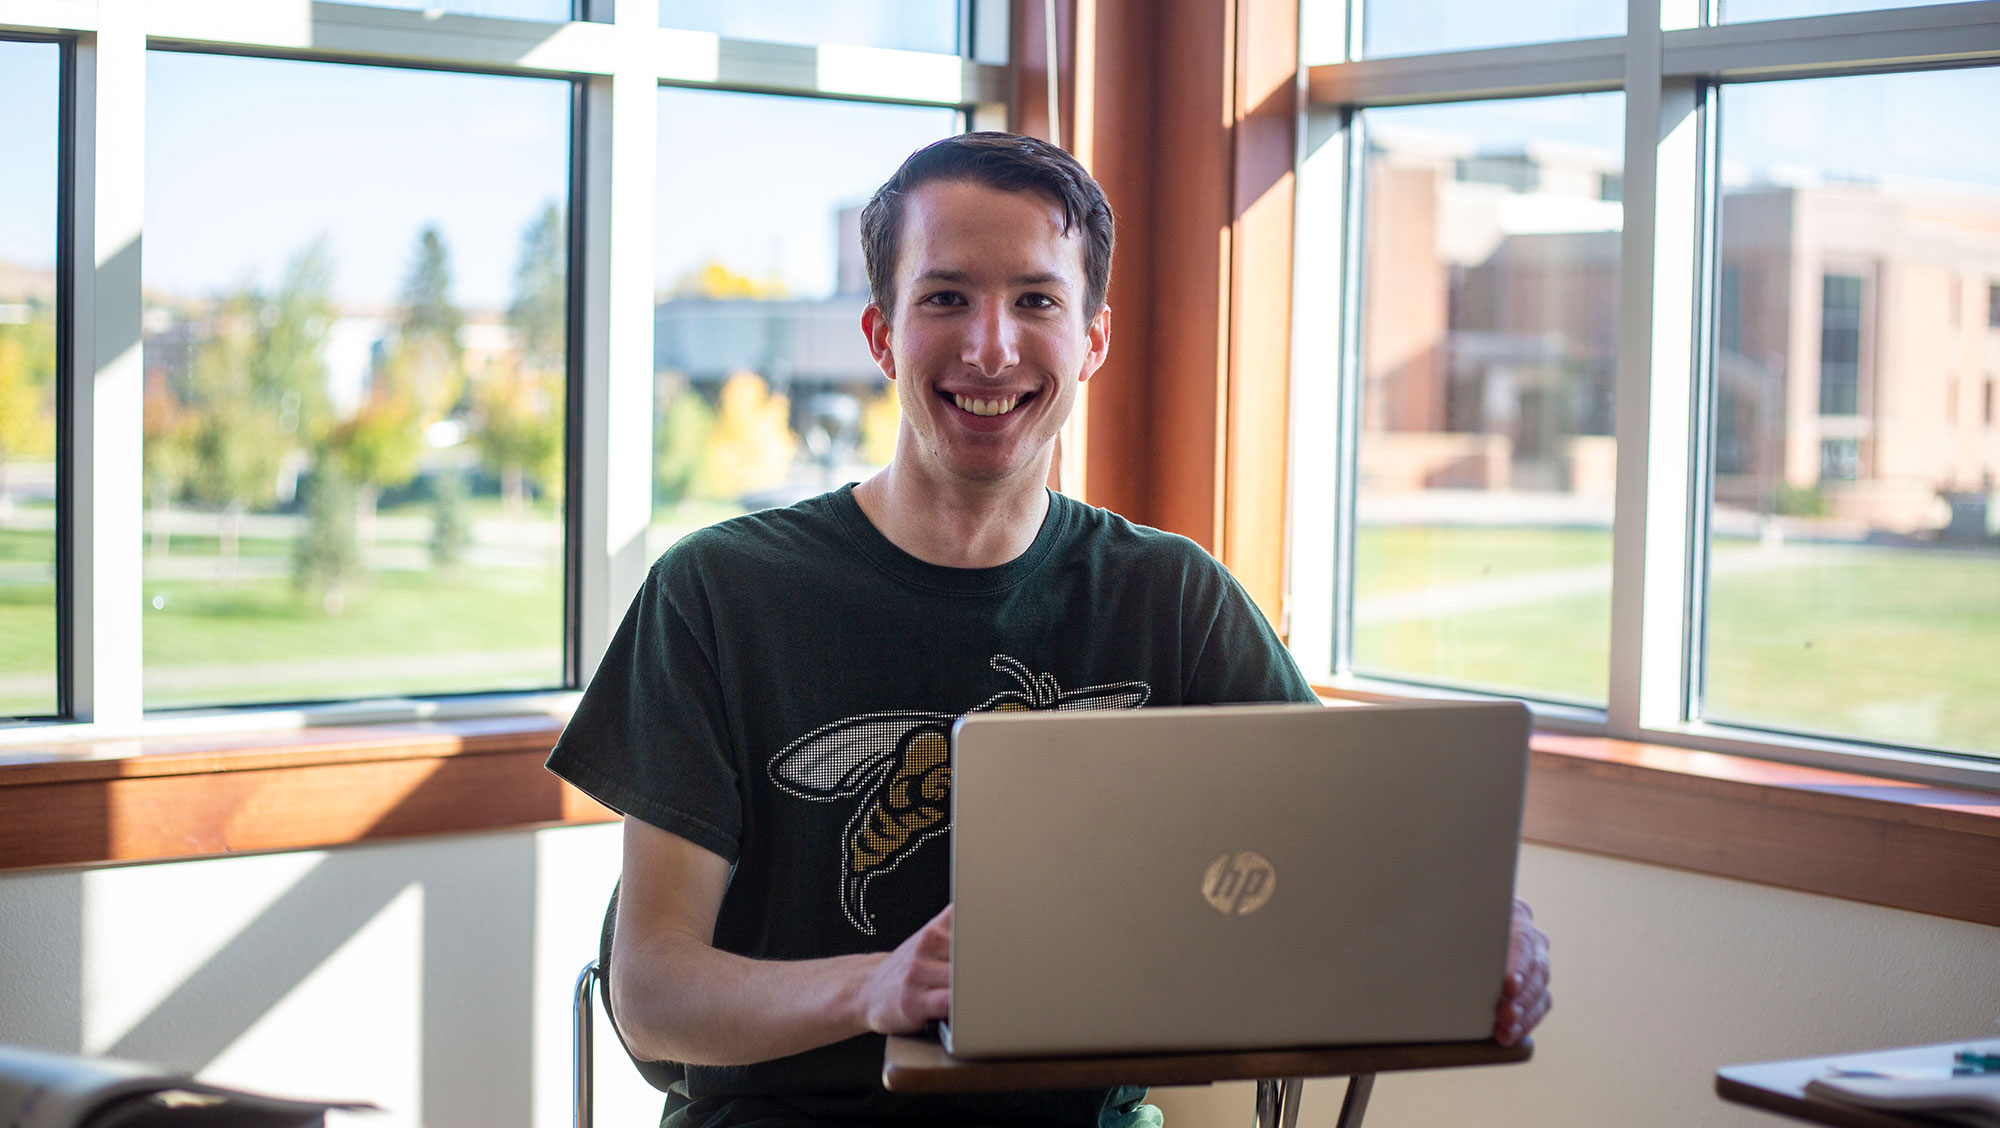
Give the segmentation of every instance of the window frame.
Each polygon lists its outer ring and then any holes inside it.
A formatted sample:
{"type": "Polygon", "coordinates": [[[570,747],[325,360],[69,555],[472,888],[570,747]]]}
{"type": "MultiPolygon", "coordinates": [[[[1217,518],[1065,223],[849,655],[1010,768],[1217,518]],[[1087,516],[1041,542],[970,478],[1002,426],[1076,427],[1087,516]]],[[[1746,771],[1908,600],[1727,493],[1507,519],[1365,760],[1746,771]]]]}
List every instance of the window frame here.
{"type": "Polygon", "coordinates": [[[603,651],[647,569],[643,534],[650,518],[652,277],[657,90],[663,85],[950,108],[983,125],[1006,122],[1015,113],[1014,67],[972,60],[973,28],[995,28],[994,9],[1012,15],[1010,0],[960,0],[959,54],[909,53],[916,76],[859,93],[826,83],[820,47],[779,45],[659,27],[653,5],[577,0],[570,21],[554,22],[328,3],[270,13],[228,0],[0,0],[0,34],[62,45],[63,58],[58,260],[59,373],[58,652],[60,716],[0,719],[0,752],[10,747],[519,715],[565,716],[603,651]],[[147,711],[143,706],[141,576],[139,478],[142,382],[139,244],[144,235],[145,52],[153,48],[562,79],[572,83],[569,218],[568,508],[564,638],[566,689],[147,711]],[[957,60],[956,84],[939,78],[957,60]]]}
{"type": "Polygon", "coordinates": [[[1443,687],[1353,672],[1351,614],[1358,416],[1361,224],[1357,111],[1378,107],[1623,90],[1626,97],[1616,433],[1618,450],[1608,702],[1602,710],[1533,701],[1540,729],[1717,752],[1988,790],[2000,790],[2000,759],[1700,721],[1713,353],[1714,301],[1721,286],[1717,254],[1719,90],[1734,83],[2000,64],[2000,3],[1995,0],[1722,24],[1700,0],[1627,0],[1627,35],[1371,59],[1357,57],[1359,0],[1309,2],[1301,18],[1339,21],[1342,60],[1308,67],[1296,149],[1299,207],[1296,230],[1287,583],[1284,600],[1292,650],[1315,683],[1331,693],[1368,698],[1467,696],[1443,687]],[[1338,319],[1305,314],[1340,309],[1338,319]]]}

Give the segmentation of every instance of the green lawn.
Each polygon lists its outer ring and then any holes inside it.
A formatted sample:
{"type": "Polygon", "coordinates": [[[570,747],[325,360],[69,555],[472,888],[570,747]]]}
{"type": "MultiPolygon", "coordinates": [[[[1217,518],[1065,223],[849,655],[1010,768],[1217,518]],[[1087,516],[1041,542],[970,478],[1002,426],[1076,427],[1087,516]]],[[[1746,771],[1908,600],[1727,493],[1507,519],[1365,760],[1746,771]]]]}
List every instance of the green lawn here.
{"type": "MultiPolygon", "coordinates": [[[[1710,719],[2000,755],[2000,554],[1924,549],[1792,547],[1774,561],[1759,561],[1748,542],[1718,542],[1717,556],[1766,566],[1746,570],[1719,565],[1711,584],[1706,715],[1710,719]]],[[[394,571],[376,574],[332,615],[279,579],[147,581],[144,654],[149,707],[548,687],[560,681],[562,586],[558,569],[467,568],[458,575],[394,571]]],[[[1483,605],[1475,597],[1454,611],[1412,607],[1357,627],[1356,664],[1363,672],[1586,703],[1605,700],[1610,593],[1574,571],[1609,565],[1610,535],[1603,530],[1363,527],[1357,549],[1362,600],[1439,587],[1478,596],[1482,582],[1568,572],[1570,581],[1483,605]]],[[[0,582],[0,715],[45,712],[53,707],[55,616],[52,583],[0,582]]],[[[51,559],[49,534],[0,531],[0,563],[33,564],[51,559]]],[[[691,504],[657,514],[655,544],[731,512],[724,507],[691,504]]]]}
{"type": "MultiPolygon", "coordinates": [[[[1718,721],[2000,755],[2000,553],[1859,546],[1798,551],[1795,565],[1745,573],[1718,566],[1711,582],[1705,718],[1718,721]]],[[[1356,666],[1363,672],[1579,702],[1604,702],[1608,653],[1608,589],[1495,607],[1361,624],[1356,629],[1356,666]]],[[[1374,586],[1360,588],[1363,597],[1608,561],[1609,534],[1464,528],[1362,530],[1357,584],[1373,575],[1374,586]]],[[[1718,557],[1748,545],[1718,541],[1718,557]]]]}
{"type": "Polygon", "coordinates": [[[1608,567],[1611,560],[1611,531],[1607,529],[1525,528],[1493,528],[1454,526],[1366,526],[1360,526],[1356,542],[1356,590],[1359,595],[1386,594],[1518,574],[1600,565],[1608,567]]]}
{"type": "Polygon", "coordinates": [[[1929,550],[1854,549],[1832,563],[1774,573],[1719,576],[1711,583],[1706,714],[1711,719],[1839,734],[1873,740],[2000,754],[2000,554],[1929,550]]]}

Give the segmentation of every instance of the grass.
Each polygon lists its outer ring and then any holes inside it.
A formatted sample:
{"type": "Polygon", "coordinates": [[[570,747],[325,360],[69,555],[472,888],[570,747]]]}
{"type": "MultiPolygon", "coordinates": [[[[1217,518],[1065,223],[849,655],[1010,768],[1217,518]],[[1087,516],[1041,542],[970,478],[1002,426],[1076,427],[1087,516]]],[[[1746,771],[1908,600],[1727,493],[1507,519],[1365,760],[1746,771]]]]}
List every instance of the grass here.
{"type": "MultiPolygon", "coordinates": [[[[2000,755],[2000,554],[1930,549],[1858,547],[1826,550],[1795,566],[1739,573],[1719,568],[1710,584],[1705,718],[1771,728],[2000,755]]],[[[1356,666],[1364,672],[1586,703],[1605,701],[1609,624],[1609,592],[1594,591],[1487,609],[1361,624],[1355,638],[1356,666]]],[[[1357,554],[1364,596],[1608,561],[1608,534],[1463,528],[1363,530],[1357,554]]]]}
{"type": "Polygon", "coordinates": [[[1359,529],[1356,545],[1356,592],[1362,596],[1393,593],[1529,573],[1611,564],[1611,533],[1609,529],[1497,528],[1450,526],[1363,526],[1359,529]]]}
{"type": "MultiPolygon", "coordinates": [[[[1705,716],[1713,720],[2000,755],[2000,553],[1854,547],[1813,550],[1783,568],[1738,572],[1719,568],[1711,583],[1705,716]]],[[[467,569],[456,575],[393,571],[376,574],[332,615],[279,579],[246,580],[232,586],[197,580],[147,582],[144,649],[149,708],[545,687],[560,680],[562,585],[559,570],[467,569]]],[[[1363,672],[1585,703],[1604,702],[1609,648],[1608,589],[1560,589],[1507,604],[1361,624],[1354,644],[1363,672]]],[[[1609,566],[1610,540],[1604,530],[1441,527],[1363,527],[1357,546],[1358,588],[1363,598],[1542,573],[1609,566]]],[[[46,582],[0,583],[0,716],[50,711],[54,701],[54,586],[46,582]]],[[[652,541],[663,546],[685,531],[735,512],[728,507],[691,503],[658,513],[652,541]]],[[[0,530],[0,563],[40,563],[53,558],[49,534],[0,530]]],[[[1750,552],[1747,542],[1717,547],[1750,552]]]]}

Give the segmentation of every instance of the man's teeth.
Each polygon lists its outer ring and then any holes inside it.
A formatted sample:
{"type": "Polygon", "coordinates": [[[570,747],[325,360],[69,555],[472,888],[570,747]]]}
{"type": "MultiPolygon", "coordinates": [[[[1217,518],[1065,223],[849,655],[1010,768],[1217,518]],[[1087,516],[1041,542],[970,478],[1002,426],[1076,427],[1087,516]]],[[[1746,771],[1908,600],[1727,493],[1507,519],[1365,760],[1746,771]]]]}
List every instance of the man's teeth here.
{"type": "Polygon", "coordinates": [[[996,416],[1008,413],[1016,407],[1021,397],[1017,395],[1004,399],[978,399],[955,393],[953,397],[956,406],[970,413],[981,416],[996,416]]]}

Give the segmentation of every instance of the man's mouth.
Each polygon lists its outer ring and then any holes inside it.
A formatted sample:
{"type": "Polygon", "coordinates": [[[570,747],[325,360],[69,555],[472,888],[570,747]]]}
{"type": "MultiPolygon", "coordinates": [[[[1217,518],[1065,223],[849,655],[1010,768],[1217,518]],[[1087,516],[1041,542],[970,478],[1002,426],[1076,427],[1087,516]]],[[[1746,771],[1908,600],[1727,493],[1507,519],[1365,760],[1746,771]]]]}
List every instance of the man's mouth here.
{"type": "Polygon", "coordinates": [[[953,393],[951,397],[955,405],[960,409],[974,415],[985,417],[999,416],[1009,413],[1027,398],[1031,398],[1031,394],[1018,394],[1007,398],[984,399],[953,393]]]}

